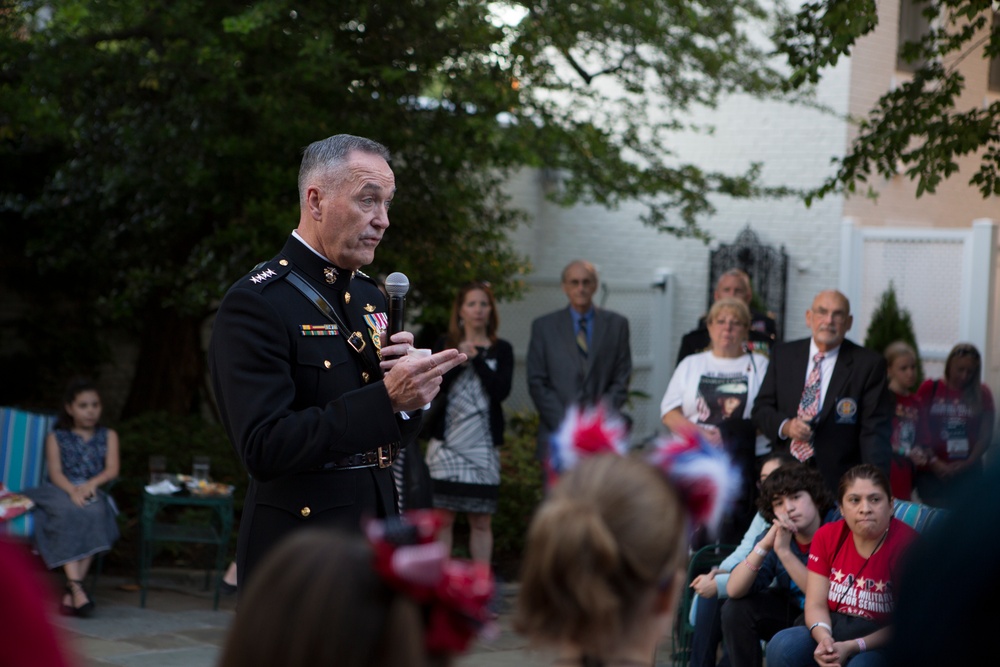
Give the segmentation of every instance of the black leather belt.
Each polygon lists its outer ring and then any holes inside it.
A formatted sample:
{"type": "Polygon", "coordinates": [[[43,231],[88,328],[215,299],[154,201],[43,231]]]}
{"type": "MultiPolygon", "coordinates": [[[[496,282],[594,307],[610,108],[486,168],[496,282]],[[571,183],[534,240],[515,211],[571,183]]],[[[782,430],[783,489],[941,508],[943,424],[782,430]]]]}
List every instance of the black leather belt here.
{"type": "Polygon", "coordinates": [[[381,468],[391,467],[400,449],[399,442],[394,442],[389,445],[380,447],[375,450],[363,453],[353,454],[328,463],[323,466],[324,469],[339,469],[343,470],[376,467],[381,468]]]}

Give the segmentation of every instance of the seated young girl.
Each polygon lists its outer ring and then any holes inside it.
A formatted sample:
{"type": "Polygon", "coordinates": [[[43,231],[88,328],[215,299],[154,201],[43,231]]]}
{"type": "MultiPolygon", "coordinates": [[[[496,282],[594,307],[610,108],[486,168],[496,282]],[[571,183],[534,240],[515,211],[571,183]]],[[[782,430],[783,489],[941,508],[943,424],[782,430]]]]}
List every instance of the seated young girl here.
{"type": "Polygon", "coordinates": [[[108,551],[119,536],[116,520],[117,511],[112,500],[99,487],[117,477],[119,470],[119,440],[116,432],[100,425],[102,406],[96,386],[86,380],[74,380],[68,387],[64,397],[62,411],[45,444],[48,481],[41,486],[23,491],[36,505],[35,543],[40,554],[49,569],[63,567],[67,581],[61,612],[67,615],[86,616],[93,612],[94,606],[82,585],[95,554],[108,551]]]}

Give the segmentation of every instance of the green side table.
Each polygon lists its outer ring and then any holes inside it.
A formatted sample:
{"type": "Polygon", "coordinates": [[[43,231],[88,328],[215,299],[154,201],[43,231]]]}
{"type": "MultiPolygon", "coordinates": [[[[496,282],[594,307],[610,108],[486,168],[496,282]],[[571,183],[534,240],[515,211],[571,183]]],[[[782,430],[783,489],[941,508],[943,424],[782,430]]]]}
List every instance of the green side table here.
{"type": "MultiPolygon", "coordinates": [[[[215,588],[213,610],[219,609],[220,583],[225,572],[227,553],[233,522],[233,495],[206,496],[188,495],[175,496],[150,494],[144,490],[140,523],[140,564],[139,581],[141,589],[140,606],[145,608],[148,579],[151,566],[155,542],[191,542],[217,545],[215,568],[215,588]],[[157,522],[157,516],[165,507],[201,508],[211,514],[208,525],[191,525],[180,523],[157,522]]],[[[211,579],[206,571],[206,589],[211,579]]]]}

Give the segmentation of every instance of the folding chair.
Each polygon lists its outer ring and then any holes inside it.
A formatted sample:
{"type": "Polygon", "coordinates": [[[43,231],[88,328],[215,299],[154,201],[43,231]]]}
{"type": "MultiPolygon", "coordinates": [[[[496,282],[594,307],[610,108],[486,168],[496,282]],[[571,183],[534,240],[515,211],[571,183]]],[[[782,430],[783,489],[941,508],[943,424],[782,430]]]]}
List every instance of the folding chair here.
{"type": "Polygon", "coordinates": [[[675,665],[687,665],[690,660],[691,641],[693,636],[694,628],[689,618],[691,605],[695,594],[690,585],[694,578],[709,571],[711,567],[716,566],[720,563],[736,549],[736,545],[715,543],[707,545],[701,548],[693,554],[689,561],[685,583],[680,604],[676,613],[672,635],[671,661],[675,665]]]}

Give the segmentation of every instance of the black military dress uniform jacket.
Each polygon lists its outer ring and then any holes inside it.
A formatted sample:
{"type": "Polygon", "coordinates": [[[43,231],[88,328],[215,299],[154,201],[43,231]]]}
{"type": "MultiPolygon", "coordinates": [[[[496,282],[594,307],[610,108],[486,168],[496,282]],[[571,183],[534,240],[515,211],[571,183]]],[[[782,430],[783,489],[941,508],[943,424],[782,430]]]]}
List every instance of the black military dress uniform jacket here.
{"type": "Polygon", "coordinates": [[[223,424],[236,451],[251,477],[240,525],[237,562],[241,589],[266,552],[291,531],[308,527],[335,527],[357,532],[364,518],[396,513],[396,491],[388,465],[401,440],[419,427],[419,414],[409,421],[394,413],[378,367],[378,337],[372,329],[385,322],[386,300],[374,281],[362,273],[336,268],[292,235],[279,255],[237,281],[225,295],[215,320],[209,350],[209,366],[223,424]],[[350,330],[334,324],[290,282],[288,274],[294,272],[326,299],[350,330]],[[354,341],[357,347],[363,339],[367,364],[348,342],[353,331],[361,333],[354,341]]]}

